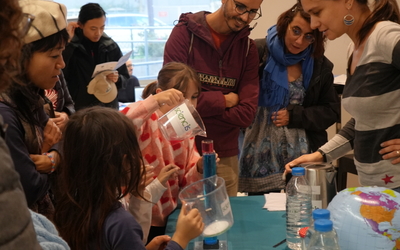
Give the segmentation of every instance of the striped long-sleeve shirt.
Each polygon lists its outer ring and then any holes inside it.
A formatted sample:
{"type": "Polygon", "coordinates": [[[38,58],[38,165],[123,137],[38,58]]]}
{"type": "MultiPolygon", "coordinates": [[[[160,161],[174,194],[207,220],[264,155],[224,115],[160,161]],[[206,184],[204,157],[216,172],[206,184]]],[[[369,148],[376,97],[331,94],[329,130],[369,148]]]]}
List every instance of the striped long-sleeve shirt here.
{"type": "Polygon", "coordinates": [[[328,161],[339,158],[353,148],[354,152],[354,159],[361,185],[366,186],[381,186],[389,188],[400,187],[400,164],[394,165],[390,162],[394,159],[383,160],[379,152],[382,148],[380,144],[385,141],[400,137],[400,25],[389,21],[382,21],[377,24],[365,43],[364,50],[353,74],[347,73],[347,79],[343,94],[342,105],[352,118],[335,137],[320,149],[326,153],[328,161]]]}

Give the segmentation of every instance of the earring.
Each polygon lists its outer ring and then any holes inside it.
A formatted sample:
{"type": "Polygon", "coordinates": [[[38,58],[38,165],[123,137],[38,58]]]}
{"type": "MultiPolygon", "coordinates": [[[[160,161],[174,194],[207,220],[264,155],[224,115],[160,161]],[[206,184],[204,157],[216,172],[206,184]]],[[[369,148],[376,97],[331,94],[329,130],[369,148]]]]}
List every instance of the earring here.
{"type": "MultiPolygon", "coordinates": [[[[354,22],[354,16],[349,13],[350,14],[345,15],[343,19],[345,25],[348,26],[352,25],[354,22]]],[[[350,11],[351,5],[351,3],[349,3],[348,7],[348,11],[350,11]]]]}
{"type": "Polygon", "coordinates": [[[354,19],[355,20],[353,15],[349,14],[345,15],[347,16],[344,16],[343,20],[345,25],[348,26],[352,25],[354,23],[354,19]]]}

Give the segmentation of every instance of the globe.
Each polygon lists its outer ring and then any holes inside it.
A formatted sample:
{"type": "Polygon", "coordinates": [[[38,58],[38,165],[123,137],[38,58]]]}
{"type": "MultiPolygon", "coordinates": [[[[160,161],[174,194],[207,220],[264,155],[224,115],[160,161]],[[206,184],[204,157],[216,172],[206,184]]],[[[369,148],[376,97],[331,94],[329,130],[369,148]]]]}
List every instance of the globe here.
{"type": "Polygon", "coordinates": [[[390,189],[379,187],[358,187],[356,188],[348,188],[338,193],[328,205],[328,209],[331,213],[331,219],[338,236],[339,243],[341,250],[377,250],[381,249],[390,250],[400,249],[400,194],[390,189]]]}

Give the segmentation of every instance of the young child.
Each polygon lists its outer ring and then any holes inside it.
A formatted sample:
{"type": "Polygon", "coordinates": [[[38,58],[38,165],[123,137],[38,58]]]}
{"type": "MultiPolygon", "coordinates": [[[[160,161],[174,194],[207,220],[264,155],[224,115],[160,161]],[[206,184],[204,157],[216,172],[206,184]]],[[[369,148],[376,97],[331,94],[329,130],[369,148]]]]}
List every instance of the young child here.
{"type": "Polygon", "coordinates": [[[188,99],[195,107],[197,104],[197,99],[201,90],[201,85],[197,73],[190,67],[182,63],[172,62],[167,64],[160,70],[157,81],[147,85],[143,92],[143,100],[131,104],[122,111],[132,120],[138,135],[138,140],[145,164],[153,166],[155,176],[158,176],[161,170],[167,165],[172,164],[179,167],[178,175],[174,178],[168,180],[166,190],[156,204],[152,207],[152,220],[151,227],[148,239],[150,240],[155,236],[165,234],[165,228],[168,215],[176,208],[179,191],[183,187],[202,178],[202,161],[194,143],[194,138],[186,139],[182,141],[172,143],[165,139],[160,129],[157,121],[159,117],[166,113],[186,99],[188,99]]]}
{"type": "MultiPolygon", "coordinates": [[[[145,249],[142,239],[142,230],[133,216],[123,208],[119,200],[128,194],[139,195],[143,192],[144,185],[142,183],[145,173],[142,155],[141,155],[133,124],[127,117],[115,110],[103,107],[93,107],[91,108],[83,109],[72,115],[65,128],[63,147],[63,162],[59,169],[58,185],[59,189],[59,198],[56,204],[55,223],[61,235],[67,242],[72,249],[145,249]]],[[[199,235],[204,227],[200,213],[194,208],[187,213],[184,205],[182,211],[179,216],[175,233],[171,239],[167,236],[161,236],[148,244],[146,249],[158,249],[162,245],[168,242],[166,249],[184,249],[188,242],[199,235]]]]}

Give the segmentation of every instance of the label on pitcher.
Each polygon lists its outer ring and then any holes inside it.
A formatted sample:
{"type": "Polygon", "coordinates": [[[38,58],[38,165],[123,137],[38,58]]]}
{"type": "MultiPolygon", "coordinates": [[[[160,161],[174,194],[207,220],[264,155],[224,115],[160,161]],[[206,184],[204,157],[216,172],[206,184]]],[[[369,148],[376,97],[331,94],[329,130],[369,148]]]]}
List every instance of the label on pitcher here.
{"type": "Polygon", "coordinates": [[[185,102],[179,106],[172,110],[167,114],[168,120],[169,120],[171,125],[175,131],[178,137],[180,137],[190,131],[197,126],[197,124],[192,115],[185,102]]]}
{"type": "Polygon", "coordinates": [[[221,204],[221,209],[223,216],[224,216],[231,212],[231,209],[229,199],[225,199],[221,204]]]}

